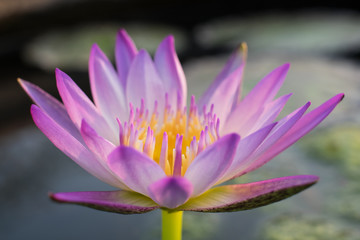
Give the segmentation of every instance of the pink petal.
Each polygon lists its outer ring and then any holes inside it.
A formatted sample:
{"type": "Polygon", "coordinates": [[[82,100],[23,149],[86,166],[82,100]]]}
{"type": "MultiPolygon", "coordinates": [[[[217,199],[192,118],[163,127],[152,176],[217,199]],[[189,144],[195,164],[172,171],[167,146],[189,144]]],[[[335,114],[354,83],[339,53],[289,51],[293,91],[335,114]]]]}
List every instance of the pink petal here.
{"type": "MultiPolygon", "coordinates": [[[[245,67],[247,51],[247,47],[246,44],[242,44],[236,49],[227,62],[223,69],[199,100],[198,105],[201,109],[204,105],[208,105],[209,101],[209,100],[214,93],[225,79],[230,75],[237,69],[242,68],[242,69],[245,67]]],[[[242,76],[240,76],[237,83],[238,89],[236,89],[236,98],[239,97],[240,87],[241,89],[242,76]]],[[[234,100],[237,101],[237,99],[234,100]]]]}
{"type": "Polygon", "coordinates": [[[239,104],[235,107],[233,111],[229,116],[226,122],[225,126],[224,133],[236,132],[243,136],[244,134],[240,131],[244,129],[245,123],[252,122],[250,118],[254,119],[258,119],[262,112],[264,107],[268,102],[272,101],[282,85],[285,79],[285,77],[289,69],[289,64],[284,64],[274,70],[270,73],[257,84],[239,104]]]}
{"type": "Polygon", "coordinates": [[[130,68],[127,81],[126,92],[127,97],[129,102],[136,106],[140,106],[140,100],[141,98],[145,100],[145,107],[152,112],[154,104],[157,100],[159,109],[163,109],[165,97],[165,93],[163,89],[162,82],[159,76],[151,58],[148,53],[144,50],[140,50],[133,62],[130,68]]]}
{"type": "Polygon", "coordinates": [[[247,134],[255,131],[274,122],[277,117],[282,110],[292,94],[287,94],[265,105],[264,109],[259,118],[251,123],[248,124],[249,129],[246,133],[245,126],[243,131],[241,132],[245,132],[244,135],[249,135],[247,134]]]}
{"type": "Polygon", "coordinates": [[[114,143],[118,143],[117,133],[116,129],[110,128],[108,124],[98,111],[98,110],[89,99],[73,81],[70,77],[63,72],[56,68],[56,74],[57,86],[61,97],[65,106],[70,117],[79,130],[80,129],[82,120],[85,119],[101,136],[113,142],[114,143]]]}
{"type": "Polygon", "coordinates": [[[297,121],[299,121],[311,104],[309,101],[308,103],[307,103],[290,114],[286,116],[278,122],[278,123],[274,128],[268,137],[257,151],[260,152],[264,151],[264,150],[269,148],[279,139],[285,134],[295,125],[297,121]]]}
{"type": "Polygon", "coordinates": [[[184,177],[190,181],[194,187],[193,196],[196,196],[207,190],[219,180],[223,175],[231,164],[233,160],[235,154],[236,148],[240,139],[240,136],[236,134],[230,134],[223,137],[208,147],[197,156],[190,165],[185,173],[184,177]]]}
{"type": "Polygon", "coordinates": [[[148,186],[160,179],[166,177],[164,172],[161,168],[156,162],[145,155],[130,147],[120,146],[113,151],[108,157],[108,163],[111,169],[128,187],[134,191],[142,194],[148,196],[148,186]]]}
{"type": "Polygon", "coordinates": [[[315,184],[318,180],[318,176],[304,175],[297,176],[294,176],[278,178],[257,182],[244,184],[220,186],[212,189],[196,198],[190,200],[178,209],[179,210],[205,212],[231,212],[251,209],[259,207],[285,199],[315,184]]]}
{"type": "Polygon", "coordinates": [[[137,53],[137,49],[133,41],[124,29],[121,29],[118,33],[117,35],[115,49],[115,57],[118,75],[121,84],[123,89],[126,89],[126,82],[129,70],[130,67],[137,53]]]}
{"type": "Polygon", "coordinates": [[[84,120],[82,122],[81,129],[81,133],[84,140],[86,144],[90,151],[100,159],[103,163],[107,165],[107,159],[108,155],[117,147],[115,145],[97,134],[95,130],[84,120]]]}
{"type": "MultiPolygon", "coordinates": [[[[117,179],[117,182],[122,182],[112,171],[109,167],[107,160],[108,155],[116,148],[115,145],[98,135],[94,129],[84,120],[82,121],[81,130],[81,134],[89,150],[97,157],[98,161],[108,173],[108,174],[112,176],[112,178],[117,179]]],[[[120,188],[124,190],[129,190],[127,186],[122,183],[120,188]]]]}
{"type": "Polygon", "coordinates": [[[186,179],[182,177],[166,177],[161,179],[154,183],[149,186],[149,193],[150,197],[162,207],[165,207],[171,209],[175,208],[185,203],[190,197],[193,191],[193,187],[191,183],[186,179]]]}
{"type": "Polygon", "coordinates": [[[64,192],[60,193],[50,194],[50,198],[56,202],[82,205],[93,208],[99,210],[118,213],[123,214],[138,214],[148,212],[158,208],[158,206],[150,199],[140,194],[128,191],[101,191],[97,192],[64,192]]]}
{"type": "Polygon", "coordinates": [[[207,106],[211,106],[211,104],[214,104],[214,113],[219,117],[220,121],[220,131],[225,123],[225,121],[230,113],[233,106],[234,100],[235,102],[237,97],[239,86],[243,73],[243,65],[230,74],[219,84],[217,89],[213,93],[208,100],[207,106]]]}
{"type": "Polygon", "coordinates": [[[186,104],[187,90],[186,79],[181,65],[176,53],[174,43],[174,36],[168,36],[161,42],[156,52],[155,57],[155,65],[160,77],[161,77],[164,88],[164,91],[168,93],[169,99],[169,103],[173,106],[177,106],[178,96],[180,99],[179,106],[181,110],[186,104]]]}
{"type": "Polygon", "coordinates": [[[108,122],[112,124],[113,129],[116,129],[117,125],[116,119],[118,118],[123,121],[127,118],[128,112],[128,103],[127,105],[124,89],[120,82],[113,66],[106,56],[96,44],[94,44],[91,49],[89,61],[89,73],[91,89],[95,104],[104,116],[107,118],[108,122]]]}
{"type": "Polygon", "coordinates": [[[82,138],[79,131],[71,120],[63,104],[58,101],[58,100],[47,93],[37,86],[31,83],[24,80],[18,79],[19,82],[22,87],[35,103],[51,118],[58,124],[68,132],[72,134],[79,142],[83,142],[82,138]]]}
{"type": "Polygon", "coordinates": [[[345,94],[338,94],[324,103],[320,106],[308,113],[295,123],[290,130],[286,132],[286,134],[282,135],[280,139],[255,160],[254,164],[244,173],[252,171],[260,167],[290,146],[298,140],[309,132],[324,120],[332,111],[336,106],[343,98],[345,94]]]}
{"type": "Polygon", "coordinates": [[[58,124],[38,107],[39,106],[33,105],[31,107],[31,113],[34,121],[37,126],[49,139],[53,144],[84,169],[102,181],[119,188],[123,188],[125,186],[107,170],[103,166],[95,156],[81,143],[68,132],[58,124]]]}
{"type": "Polygon", "coordinates": [[[255,151],[246,161],[246,164],[243,164],[239,169],[238,167],[237,172],[232,178],[238,177],[247,173],[255,169],[254,167],[258,168],[267,162],[259,162],[259,158],[263,153],[272,148],[277,141],[283,136],[299,121],[310,105],[310,102],[309,102],[293,112],[279,121],[277,125],[275,126],[267,137],[259,147],[255,151]]]}
{"type": "Polygon", "coordinates": [[[238,173],[238,169],[239,169],[246,164],[253,152],[257,149],[277,123],[273,123],[259,130],[240,140],[240,141],[237,147],[234,159],[230,166],[227,170],[223,177],[216,183],[219,184],[228,180],[238,173]]]}

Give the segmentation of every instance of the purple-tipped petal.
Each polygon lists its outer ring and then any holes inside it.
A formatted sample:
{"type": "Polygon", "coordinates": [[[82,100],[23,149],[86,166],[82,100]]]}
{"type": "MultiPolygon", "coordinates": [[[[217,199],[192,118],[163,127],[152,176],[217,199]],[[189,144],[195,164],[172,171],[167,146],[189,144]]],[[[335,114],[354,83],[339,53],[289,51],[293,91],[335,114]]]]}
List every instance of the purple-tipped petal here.
{"type": "Polygon", "coordinates": [[[241,132],[245,123],[250,123],[254,120],[257,120],[263,112],[263,108],[268,102],[272,101],[282,85],[285,79],[285,77],[289,69],[290,64],[284,64],[274,70],[270,73],[257,84],[247,95],[242,101],[238,103],[226,121],[224,133],[236,132],[242,136],[245,135],[241,132]]]}
{"type": "Polygon", "coordinates": [[[93,98],[96,105],[101,112],[112,125],[113,129],[117,129],[113,126],[117,126],[116,119],[125,120],[127,117],[128,109],[127,111],[128,106],[125,95],[125,90],[120,82],[113,66],[104,53],[100,49],[97,44],[94,44],[91,50],[89,60],[89,73],[91,89],[93,98]]]}
{"type": "Polygon", "coordinates": [[[240,132],[245,132],[244,135],[249,135],[247,134],[255,131],[274,122],[277,117],[282,110],[289,99],[292,95],[293,94],[287,94],[265,105],[263,112],[261,114],[257,120],[252,123],[247,124],[248,126],[248,131],[246,131],[245,127],[243,128],[245,129],[240,132]]]}
{"type": "Polygon", "coordinates": [[[125,88],[126,90],[126,82],[130,66],[138,51],[132,39],[131,38],[124,29],[120,29],[118,33],[116,38],[115,53],[115,57],[118,75],[121,84],[124,90],[125,88]]]}
{"type": "Polygon", "coordinates": [[[99,179],[111,185],[119,188],[123,188],[124,186],[117,178],[113,177],[111,173],[106,169],[103,166],[95,156],[81,143],[52,119],[37,106],[32,104],[31,109],[31,113],[34,121],[37,126],[49,139],[53,144],[84,169],[99,179]]]}
{"type": "Polygon", "coordinates": [[[79,131],[71,120],[63,104],[59,102],[56,98],[53,97],[37,86],[22,79],[18,79],[18,81],[21,86],[31,98],[37,106],[38,106],[51,118],[58,124],[68,132],[72,134],[79,142],[83,141],[79,131]]]}
{"type": "Polygon", "coordinates": [[[154,106],[154,102],[157,101],[158,103],[158,109],[163,109],[164,105],[165,94],[161,80],[150,56],[145,50],[140,50],[133,61],[130,68],[127,81],[126,90],[127,100],[135,106],[140,105],[140,99],[145,99],[145,107],[152,112],[154,106]]]}
{"type": "Polygon", "coordinates": [[[60,193],[50,194],[50,198],[56,202],[65,203],[76,204],[85,206],[99,210],[123,214],[136,214],[145,213],[153,210],[159,208],[152,200],[140,194],[134,192],[126,191],[101,191],[97,192],[64,192],[60,193]]]}
{"type": "Polygon", "coordinates": [[[108,163],[111,169],[128,187],[134,191],[142,194],[148,196],[148,186],[160,179],[166,176],[164,172],[158,164],[153,160],[148,157],[144,154],[130,147],[120,146],[113,151],[108,157],[108,163]]]}
{"type": "Polygon", "coordinates": [[[223,137],[208,147],[197,156],[190,165],[185,173],[184,177],[190,181],[194,187],[193,196],[197,196],[207,190],[211,187],[221,178],[228,168],[233,160],[235,154],[236,148],[240,139],[240,136],[236,134],[230,134],[223,137]]]}
{"type": "Polygon", "coordinates": [[[248,93],[246,97],[242,100],[243,104],[249,103],[253,106],[260,106],[267,102],[271,101],[276,95],[281,87],[284,81],[290,66],[291,65],[287,63],[275,69],[271,72],[265,77],[248,93]]]}
{"type": "MultiPolygon", "coordinates": [[[[237,69],[242,68],[242,70],[245,66],[247,54],[247,47],[245,43],[243,43],[236,49],[229,59],[225,65],[223,69],[215,79],[213,82],[200,98],[198,102],[198,106],[201,108],[209,103],[209,100],[224,80],[230,75],[237,69]]],[[[237,101],[240,93],[241,88],[242,76],[241,76],[236,80],[238,80],[235,99],[234,98],[235,102],[237,101]]]]}
{"type": "Polygon", "coordinates": [[[116,147],[116,146],[107,140],[97,134],[95,130],[84,120],[82,121],[81,130],[81,134],[86,144],[90,151],[92,151],[98,158],[102,160],[104,164],[107,164],[107,157],[116,147]]]}
{"type": "Polygon", "coordinates": [[[243,66],[241,66],[235,70],[224,79],[218,86],[218,87],[208,99],[206,105],[211,107],[211,104],[214,104],[214,113],[219,117],[220,121],[220,130],[225,123],[225,121],[230,113],[233,106],[234,100],[235,102],[237,97],[239,86],[243,73],[243,66]],[[220,120],[224,119],[224,121],[220,120]]]}
{"type": "Polygon", "coordinates": [[[60,70],[56,68],[56,74],[57,86],[61,97],[69,115],[72,120],[75,124],[78,129],[80,129],[82,120],[84,119],[92,126],[94,126],[95,130],[103,137],[113,142],[113,143],[117,143],[118,140],[116,132],[111,128],[95,106],[81,89],[74,83],[70,77],[60,70]]]}
{"type": "Polygon", "coordinates": [[[267,205],[287,198],[309,187],[318,181],[318,177],[310,175],[301,175],[297,176],[294,176],[278,178],[257,182],[244,184],[220,186],[210,190],[196,198],[190,200],[178,209],[179,210],[205,212],[231,212],[251,209],[267,205]]]}
{"type": "Polygon", "coordinates": [[[154,183],[149,186],[149,196],[162,207],[165,207],[171,209],[175,208],[185,203],[190,197],[193,191],[193,187],[191,183],[185,178],[181,177],[166,177],[161,179],[154,183]]]}
{"type": "Polygon", "coordinates": [[[228,180],[238,173],[238,169],[247,164],[249,158],[253,153],[261,144],[271,131],[277,123],[273,123],[261,129],[242,139],[240,141],[237,147],[234,159],[224,175],[217,183],[218,184],[219,184],[228,180]]]}
{"type": "Polygon", "coordinates": [[[295,125],[297,121],[299,121],[311,104],[309,101],[308,103],[297,109],[290,114],[286,116],[278,122],[278,123],[274,128],[266,140],[257,151],[261,152],[269,148],[279,139],[285,134],[295,125]]]}
{"type": "Polygon", "coordinates": [[[168,36],[161,42],[156,52],[155,57],[155,65],[160,77],[161,77],[164,89],[164,91],[168,93],[169,99],[169,103],[173,106],[177,106],[178,94],[180,98],[180,109],[184,108],[186,104],[187,91],[186,78],[179,60],[176,53],[174,43],[174,36],[168,36]]]}
{"type": "Polygon", "coordinates": [[[260,167],[293,144],[294,143],[309,132],[324,120],[332,111],[336,106],[343,98],[345,94],[338,94],[310,112],[305,115],[292,126],[290,130],[283,134],[279,140],[264,152],[254,161],[254,164],[247,169],[242,174],[252,171],[260,167]]]}
{"type": "Polygon", "coordinates": [[[299,121],[310,105],[310,101],[303,106],[299,108],[287,116],[280,120],[267,137],[263,142],[255,151],[246,161],[246,163],[242,164],[240,168],[238,168],[235,175],[230,178],[235,178],[245,174],[261,166],[267,162],[259,162],[259,157],[265,152],[273,147],[279,139],[283,136],[299,121]]]}

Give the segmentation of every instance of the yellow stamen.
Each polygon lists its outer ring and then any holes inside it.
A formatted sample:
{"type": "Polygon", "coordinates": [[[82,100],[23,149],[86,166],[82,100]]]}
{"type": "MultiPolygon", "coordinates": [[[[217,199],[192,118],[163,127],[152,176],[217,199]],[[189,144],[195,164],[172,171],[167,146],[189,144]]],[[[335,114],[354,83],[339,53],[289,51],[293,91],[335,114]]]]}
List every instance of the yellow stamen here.
{"type": "Polygon", "coordinates": [[[133,147],[145,153],[162,167],[167,176],[178,175],[184,175],[187,169],[198,153],[218,138],[218,119],[212,113],[212,108],[204,117],[203,122],[199,118],[194,99],[192,99],[189,115],[183,110],[178,109],[176,112],[172,112],[170,106],[165,107],[162,123],[158,117],[159,113],[155,112],[148,117],[147,111],[145,115],[144,106],[142,105],[140,110],[134,111],[131,105],[131,114],[129,119],[129,123],[120,124],[120,140],[121,144],[133,147]],[[179,143],[177,143],[177,138],[179,138],[179,143]],[[134,136],[137,138],[135,142],[134,136]]]}

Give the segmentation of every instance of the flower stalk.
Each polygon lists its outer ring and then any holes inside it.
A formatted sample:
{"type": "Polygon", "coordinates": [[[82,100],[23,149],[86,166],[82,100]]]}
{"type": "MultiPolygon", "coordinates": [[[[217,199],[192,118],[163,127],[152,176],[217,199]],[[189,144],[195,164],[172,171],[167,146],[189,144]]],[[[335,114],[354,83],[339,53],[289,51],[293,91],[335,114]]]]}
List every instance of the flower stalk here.
{"type": "Polygon", "coordinates": [[[181,211],[174,211],[162,210],[162,240],[181,240],[182,238],[182,224],[183,212],[181,211]]]}

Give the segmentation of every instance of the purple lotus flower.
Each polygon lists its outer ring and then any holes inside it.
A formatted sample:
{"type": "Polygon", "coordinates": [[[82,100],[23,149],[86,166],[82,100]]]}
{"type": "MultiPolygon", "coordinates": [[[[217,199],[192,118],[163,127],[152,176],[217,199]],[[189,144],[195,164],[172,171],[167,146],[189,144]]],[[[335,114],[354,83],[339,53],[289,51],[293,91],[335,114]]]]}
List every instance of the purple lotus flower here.
{"type": "Polygon", "coordinates": [[[284,80],[289,68],[289,63],[278,67],[261,80],[246,96],[239,100],[246,50],[244,45],[234,52],[222,71],[198,101],[191,97],[190,106],[186,109],[187,89],[185,76],[175,51],[173,36],[166,37],[160,44],[153,60],[145,50],[137,50],[133,42],[124,30],[120,30],[117,36],[115,51],[117,71],[96,44],[92,47],[89,63],[90,84],[94,103],[86,96],[70,77],[60,70],[56,70],[57,87],[62,99],[61,103],[38,87],[20,79],[21,85],[36,104],[31,106],[31,114],[36,125],[57,147],[88,172],[103,181],[119,189],[115,191],[87,192],[69,192],[52,194],[51,198],[59,202],[80,204],[102,210],[126,214],[143,213],[159,208],[180,211],[223,212],[251,209],[284,199],[314,184],[319,177],[308,175],[292,176],[245,184],[223,185],[226,181],[243,175],[260,167],[290,146],[320,123],[343,98],[344,94],[338,94],[312,111],[305,113],[310,105],[310,101],[278,121],[275,120],[292,94],[274,99],[284,80]]]}

